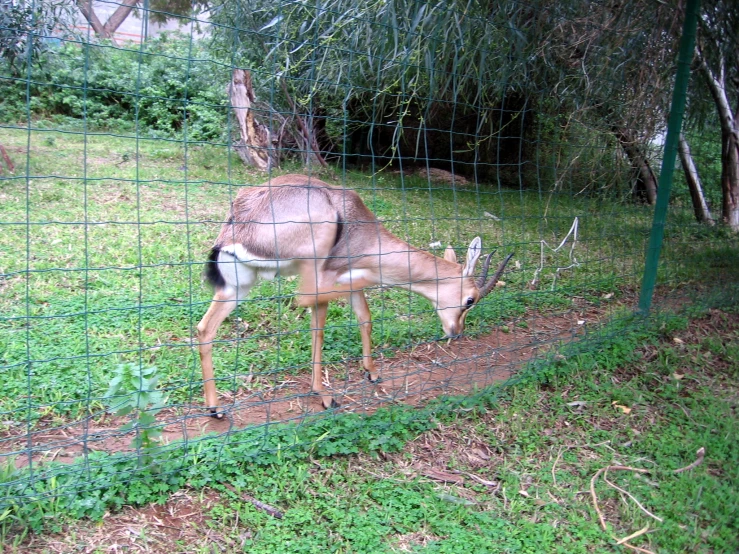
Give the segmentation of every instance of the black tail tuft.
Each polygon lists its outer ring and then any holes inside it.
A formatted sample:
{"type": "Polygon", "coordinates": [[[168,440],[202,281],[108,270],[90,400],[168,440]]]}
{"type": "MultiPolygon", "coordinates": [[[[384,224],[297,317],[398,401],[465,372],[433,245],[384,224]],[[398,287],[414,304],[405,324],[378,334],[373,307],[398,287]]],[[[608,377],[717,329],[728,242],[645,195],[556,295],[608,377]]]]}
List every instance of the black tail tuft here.
{"type": "Polygon", "coordinates": [[[219,269],[217,261],[220,250],[219,246],[214,246],[210,252],[208,260],[205,265],[204,275],[207,282],[211,284],[217,290],[225,287],[226,283],[219,269]]]}

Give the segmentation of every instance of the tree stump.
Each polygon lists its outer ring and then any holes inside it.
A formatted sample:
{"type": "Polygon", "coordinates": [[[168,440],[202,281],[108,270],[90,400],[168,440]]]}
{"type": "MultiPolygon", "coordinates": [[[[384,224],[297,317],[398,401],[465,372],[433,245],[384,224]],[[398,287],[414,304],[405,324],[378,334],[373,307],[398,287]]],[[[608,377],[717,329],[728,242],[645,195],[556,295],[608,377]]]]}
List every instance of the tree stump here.
{"type": "Polygon", "coordinates": [[[242,69],[234,69],[232,76],[232,80],[229,87],[230,100],[237,119],[241,138],[239,142],[234,145],[236,151],[245,164],[253,166],[263,171],[268,171],[272,164],[272,157],[270,153],[272,148],[270,131],[267,127],[256,120],[252,106],[255,99],[252,84],[250,72],[242,69]]]}

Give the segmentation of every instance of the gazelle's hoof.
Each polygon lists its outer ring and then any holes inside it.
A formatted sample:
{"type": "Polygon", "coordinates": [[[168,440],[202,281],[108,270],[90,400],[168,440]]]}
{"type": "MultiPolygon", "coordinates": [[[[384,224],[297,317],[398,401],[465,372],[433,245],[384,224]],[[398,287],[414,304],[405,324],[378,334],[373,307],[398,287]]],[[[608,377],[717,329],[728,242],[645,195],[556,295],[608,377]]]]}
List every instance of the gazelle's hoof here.
{"type": "Polygon", "coordinates": [[[217,408],[210,408],[210,413],[211,417],[216,419],[221,420],[224,418],[224,413],[217,410],[217,408]]]}
{"type": "Polygon", "coordinates": [[[329,406],[327,406],[322,401],[322,404],[325,410],[334,409],[339,409],[341,405],[336,400],[332,398],[329,406]]]}
{"type": "Polygon", "coordinates": [[[368,381],[373,384],[378,384],[382,382],[382,380],[379,375],[373,380],[370,372],[366,372],[366,376],[368,381]]]}

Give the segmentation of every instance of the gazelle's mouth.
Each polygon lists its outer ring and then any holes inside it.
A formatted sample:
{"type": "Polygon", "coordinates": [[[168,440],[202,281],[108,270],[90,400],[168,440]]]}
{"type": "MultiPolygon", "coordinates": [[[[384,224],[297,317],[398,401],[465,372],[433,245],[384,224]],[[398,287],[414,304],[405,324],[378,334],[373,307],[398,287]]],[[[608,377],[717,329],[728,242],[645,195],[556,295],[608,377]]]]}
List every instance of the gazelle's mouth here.
{"type": "Polygon", "coordinates": [[[461,332],[457,332],[457,327],[453,326],[451,330],[451,332],[446,332],[444,336],[443,336],[441,340],[451,340],[459,338],[463,336],[463,331],[461,332]]]}

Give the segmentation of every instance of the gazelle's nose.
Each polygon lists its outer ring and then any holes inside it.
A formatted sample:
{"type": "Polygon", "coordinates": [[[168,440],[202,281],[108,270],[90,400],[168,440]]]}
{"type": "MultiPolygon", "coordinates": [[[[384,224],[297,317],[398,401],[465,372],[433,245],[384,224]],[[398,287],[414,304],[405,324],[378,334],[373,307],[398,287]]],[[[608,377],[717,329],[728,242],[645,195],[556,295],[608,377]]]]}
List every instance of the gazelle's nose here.
{"type": "Polygon", "coordinates": [[[449,328],[445,330],[446,333],[444,338],[456,338],[461,335],[462,329],[458,324],[451,324],[449,328]]]}

